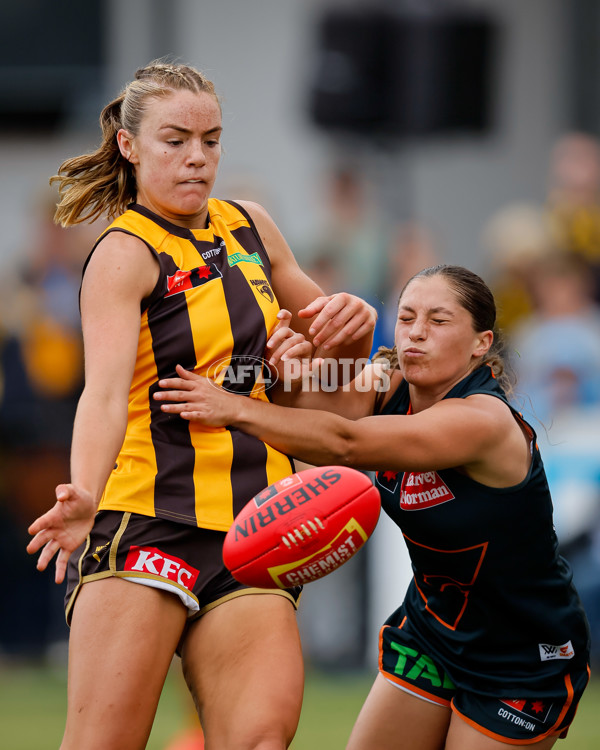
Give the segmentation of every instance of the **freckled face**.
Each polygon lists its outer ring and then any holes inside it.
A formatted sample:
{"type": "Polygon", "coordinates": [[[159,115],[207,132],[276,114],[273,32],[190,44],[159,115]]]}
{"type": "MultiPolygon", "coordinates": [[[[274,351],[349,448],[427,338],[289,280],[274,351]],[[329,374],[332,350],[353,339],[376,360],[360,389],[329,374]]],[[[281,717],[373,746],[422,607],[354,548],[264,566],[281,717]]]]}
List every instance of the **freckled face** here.
{"type": "Polygon", "coordinates": [[[131,152],[129,159],[134,166],[137,186],[137,202],[173,223],[190,228],[201,228],[205,226],[207,217],[207,203],[215,181],[221,154],[220,138],[222,127],[220,108],[216,97],[206,92],[197,94],[189,91],[176,91],[166,96],[150,99],[147,104],[138,135],[130,140],[131,152]]]}
{"type": "Polygon", "coordinates": [[[409,283],[400,300],[397,323],[395,330],[395,340],[401,369],[406,380],[415,386],[441,392],[445,392],[469,373],[474,363],[491,345],[490,332],[478,333],[474,331],[471,314],[458,302],[455,292],[442,275],[429,277],[418,278],[409,283]]]}

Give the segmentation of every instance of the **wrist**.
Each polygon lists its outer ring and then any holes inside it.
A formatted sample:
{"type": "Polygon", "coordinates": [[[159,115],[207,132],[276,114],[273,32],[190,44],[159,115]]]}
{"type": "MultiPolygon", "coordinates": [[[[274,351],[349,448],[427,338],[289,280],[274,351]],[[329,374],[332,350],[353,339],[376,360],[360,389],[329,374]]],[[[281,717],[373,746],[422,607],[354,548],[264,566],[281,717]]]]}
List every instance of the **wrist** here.
{"type": "Polygon", "coordinates": [[[229,425],[248,432],[252,434],[252,427],[260,422],[259,418],[261,407],[265,405],[262,400],[253,396],[240,396],[236,395],[231,401],[231,408],[229,425]]]}

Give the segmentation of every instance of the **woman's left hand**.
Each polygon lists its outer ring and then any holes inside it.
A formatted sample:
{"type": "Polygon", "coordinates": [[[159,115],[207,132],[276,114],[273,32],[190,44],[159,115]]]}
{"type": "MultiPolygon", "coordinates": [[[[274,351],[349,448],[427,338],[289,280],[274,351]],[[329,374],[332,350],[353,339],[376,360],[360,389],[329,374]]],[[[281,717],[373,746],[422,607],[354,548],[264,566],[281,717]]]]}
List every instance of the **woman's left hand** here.
{"type": "Polygon", "coordinates": [[[348,345],[373,332],[377,319],[376,309],[360,297],[344,292],[318,297],[306,307],[298,311],[299,318],[314,318],[308,331],[313,338],[313,345],[328,350],[341,345],[348,345]]]}
{"type": "Polygon", "coordinates": [[[239,399],[244,397],[230,392],[208,379],[177,365],[176,370],[179,377],[159,380],[158,385],[165,390],[157,391],[154,395],[155,400],[175,403],[161,403],[161,410],[170,414],[176,414],[187,420],[200,422],[206,426],[221,427],[226,426],[232,422],[237,412],[236,403],[239,399]]]}
{"type": "Polygon", "coordinates": [[[303,334],[296,332],[290,328],[292,317],[291,312],[285,309],[281,309],[277,316],[279,321],[268,340],[266,345],[268,358],[268,363],[275,368],[280,362],[284,362],[288,360],[305,360],[311,358],[313,351],[313,344],[305,338],[303,334]]]}

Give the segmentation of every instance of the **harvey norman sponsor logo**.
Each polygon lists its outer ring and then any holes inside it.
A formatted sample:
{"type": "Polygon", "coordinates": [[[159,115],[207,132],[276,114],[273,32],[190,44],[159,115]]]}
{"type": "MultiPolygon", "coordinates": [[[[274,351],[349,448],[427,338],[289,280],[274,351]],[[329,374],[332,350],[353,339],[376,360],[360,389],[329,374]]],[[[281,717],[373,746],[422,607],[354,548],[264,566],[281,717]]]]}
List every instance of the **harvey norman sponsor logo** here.
{"type": "Polygon", "coordinates": [[[454,499],[454,495],[435,471],[429,472],[406,472],[403,478],[400,495],[400,509],[409,511],[427,509],[454,499]]]}

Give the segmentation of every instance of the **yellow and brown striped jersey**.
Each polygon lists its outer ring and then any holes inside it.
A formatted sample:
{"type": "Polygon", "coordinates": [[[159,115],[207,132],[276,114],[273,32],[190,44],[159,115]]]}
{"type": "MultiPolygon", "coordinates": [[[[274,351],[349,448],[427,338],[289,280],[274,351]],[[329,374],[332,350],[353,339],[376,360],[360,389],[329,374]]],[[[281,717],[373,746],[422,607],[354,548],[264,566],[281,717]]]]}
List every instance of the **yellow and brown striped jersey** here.
{"type": "Polygon", "coordinates": [[[213,379],[230,378],[227,387],[266,401],[262,359],[267,338],[276,321],[279,306],[270,286],[270,261],[250,216],[234,203],[210,198],[208,228],[191,230],[171,224],[140,205],[133,205],[107,228],[106,232],[121,231],[141,238],[160,263],[160,275],[153,293],[143,302],[136,364],[129,395],[128,424],[124,442],[101,499],[100,508],[129,511],[211,529],[228,530],[233,518],[252,496],[272,482],[294,471],[290,459],[257,439],[233,428],[209,428],[163,412],[153,398],[159,378],[176,377],[176,364],[213,379]]]}

